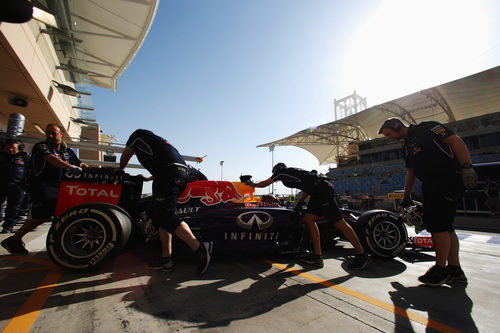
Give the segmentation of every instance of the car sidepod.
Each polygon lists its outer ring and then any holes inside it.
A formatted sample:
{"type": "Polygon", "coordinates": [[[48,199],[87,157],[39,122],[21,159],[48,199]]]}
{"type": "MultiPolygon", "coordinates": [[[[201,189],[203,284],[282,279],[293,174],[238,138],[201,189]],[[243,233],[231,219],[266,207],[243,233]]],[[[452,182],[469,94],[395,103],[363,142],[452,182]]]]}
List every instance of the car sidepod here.
{"type": "Polygon", "coordinates": [[[181,206],[178,211],[179,215],[188,224],[198,240],[214,242],[214,249],[228,251],[261,252],[277,252],[294,249],[299,244],[302,231],[298,216],[291,210],[280,207],[266,207],[237,205],[229,206],[224,207],[212,208],[203,207],[197,210],[187,206],[181,206]]]}

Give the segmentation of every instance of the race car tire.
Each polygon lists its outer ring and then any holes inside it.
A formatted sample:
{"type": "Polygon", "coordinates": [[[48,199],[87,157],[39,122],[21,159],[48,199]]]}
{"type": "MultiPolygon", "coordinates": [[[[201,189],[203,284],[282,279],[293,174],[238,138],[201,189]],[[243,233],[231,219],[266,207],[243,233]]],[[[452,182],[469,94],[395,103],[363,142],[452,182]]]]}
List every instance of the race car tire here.
{"type": "Polygon", "coordinates": [[[355,230],[360,241],[364,248],[370,253],[378,257],[385,258],[393,258],[398,256],[404,251],[407,246],[408,237],[406,228],[403,222],[391,212],[383,210],[374,210],[363,213],[356,223],[355,230]]]}
{"type": "Polygon", "coordinates": [[[118,206],[102,203],[94,203],[73,207],[57,218],[49,230],[46,242],[47,251],[52,260],[61,267],[74,270],[89,270],[99,266],[103,261],[123,249],[129,239],[132,227],[131,219],[128,213],[118,206]]]}

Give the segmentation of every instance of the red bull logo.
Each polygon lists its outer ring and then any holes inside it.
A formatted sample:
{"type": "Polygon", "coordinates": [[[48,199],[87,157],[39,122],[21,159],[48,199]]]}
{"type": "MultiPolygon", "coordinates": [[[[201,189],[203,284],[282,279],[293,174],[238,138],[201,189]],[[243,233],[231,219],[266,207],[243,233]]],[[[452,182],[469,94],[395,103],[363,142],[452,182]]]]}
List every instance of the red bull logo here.
{"type": "Polygon", "coordinates": [[[233,183],[228,181],[196,181],[198,182],[189,183],[186,189],[177,202],[181,204],[185,203],[192,198],[200,198],[200,201],[205,205],[209,206],[221,203],[225,203],[231,201],[240,201],[244,198],[238,191],[233,183]]]}

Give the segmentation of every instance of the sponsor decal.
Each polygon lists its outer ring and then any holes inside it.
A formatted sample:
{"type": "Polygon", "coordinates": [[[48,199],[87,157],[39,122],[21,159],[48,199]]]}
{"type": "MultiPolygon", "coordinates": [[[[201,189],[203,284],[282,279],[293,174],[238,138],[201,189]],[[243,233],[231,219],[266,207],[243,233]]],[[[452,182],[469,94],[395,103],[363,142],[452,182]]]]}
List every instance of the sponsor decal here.
{"type": "Polygon", "coordinates": [[[259,202],[258,202],[247,202],[243,205],[246,207],[277,207],[279,206],[278,203],[259,202]]]}
{"type": "Polygon", "coordinates": [[[439,124],[435,125],[435,126],[431,128],[431,131],[436,132],[441,129],[444,129],[442,125],[440,124],[439,124]]]}
{"type": "Polygon", "coordinates": [[[103,257],[107,254],[114,248],[115,244],[113,243],[109,243],[101,250],[89,261],[89,265],[93,266],[101,261],[103,257]]]}
{"type": "Polygon", "coordinates": [[[404,193],[389,193],[388,192],[387,197],[389,200],[398,199],[403,199],[404,197],[404,193]]]}
{"type": "MultiPolygon", "coordinates": [[[[370,226],[378,219],[380,218],[389,216],[389,214],[387,213],[378,213],[380,214],[376,214],[371,217],[368,222],[367,225],[370,226]]],[[[367,232],[368,234],[368,229],[367,232]]]]}
{"type": "Polygon", "coordinates": [[[96,197],[104,196],[102,197],[112,197],[119,198],[118,194],[114,193],[114,189],[110,189],[108,192],[106,189],[98,188],[89,188],[81,187],[77,185],[65,185],[66,188],[69,195],[96,197]]]}
{"type": "Polygon", "coordinates": [[[239,201],[244,197],[237,191],[235,186],[232,182],[224,181],[199,181],[188,184],[188,186],[177,202],[181,204],[185,203],[192,198],[200,198],[200,200],[204,205],[209,206],[234,200],[239,201]]]}
{"type": "Polygon", "coordinates": [[[61,223],[66,221],[69,218],[78,214],[84,214],[88,212],[89,210],[89,208],[82,208],[80,209],[76,209],[70,212],[70,213],[65,215],[60,221],[61,221],[61,223]]]}
{"type": "Polygon", "coordinates": [[[437,130],[436,129],[435,134],[439,134],[446,131],[444,130],[446,129],[442,128],[437,130]]]}
{"type": "Polygon", "coordinates": [[[64,174],[64,180],[76,180],[80,182],[106,183],[114,184],[118,184],[123,182],[123,174],[108,174],[100,173],[85,171],[85,170],[79,174],[75,174],[72,170],[67,170],[64,174]]]}
{"type": "Polygon", "coordinates": [[[200,207],[182,207],[177,209],[177,214],[181,215],[188,214],[196,213],[202,208],[200,207]]]}
{"type": "Polygon", "coordinates": [[[224,240],[239,241],[277,241],[279,238],[279,232],[262,232],[270,227],[273,223],[273,217],[268,213],[260,211],[249,211],[239,215],[236,220],[236,224],[241,228],[247,230],[257,229],[261,232],[224,232],[224,240]]]}
{"type": "Polygon", "coordinates": [[[71,181],[62,181],[60,187],[55,214],[59,216],[67,210],[73,207],[84,204],[98,202],[108,203],[116,205],[118,204],[120,198],[122,186],[121,184],[108,184],[110,183],[101,184],[81,182],[71,181]]]}
{"type": "Polygon", "coordinates": [[[279,240],[279,232],[224,232],[224,240],[242,241],[246,240],[251,241],[274,241],[279,240]]]}
{"type": "Polygon", "coordinates": [[[249,211],[251,212],[246,212],[239,215],[236,220],[237,225],[243,229],[250,230],[255,224],[260,231],[264,230],[270,227],[273,223],[273,217],[269,214],[265,212],[257,211],[249,211]]]}
{"type": "Polygon", "coordinates": [[[442,138],[446,137],[449,132],[447,132],[447,129],[443,126],[439,124],[440,125],[437,125],[430,129],[436,136],[444,137],[442,138]]]}
{"type": "Polygon", "coordinates": [[[432,236],[415,236],[414,235],[413,240],[416,246],[417,245],[423,247],[433,247],[433,245],[432,236]]]}
{"type": "Polygon", "coordinates": [[[394,250],[391,254],[393,257],[400,253],[406,246],[406,242],[404,242],[394,250]]]}

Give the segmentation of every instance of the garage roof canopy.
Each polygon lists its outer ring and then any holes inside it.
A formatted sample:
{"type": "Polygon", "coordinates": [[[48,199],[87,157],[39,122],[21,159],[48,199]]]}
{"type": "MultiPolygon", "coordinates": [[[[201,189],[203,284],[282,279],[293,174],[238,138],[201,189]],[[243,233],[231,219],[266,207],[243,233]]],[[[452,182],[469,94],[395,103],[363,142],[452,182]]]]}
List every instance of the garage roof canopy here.
{"type": "Polygon", "coordinates": [[[500,111],[500,66],[460,79],[431,88],[420,91],[367,109],[342,119],[312,128],[306,129],[282,139],[260,145],[257,147],[280,146],[297,146],[310,152],[323,164],[337,163],[336,156],[347,156],[347,147],[349,143],[365,141],[378,136],[378,131],[384,120],[391,117],[398,117],[408,124],[414,124],[426,120],[432,120],[445,123],[471,118],[500,111]]]}
{"type": "Polygon", "coordinates": [[[56,14],[59,26],[55,33],[49,29],[49,33],[53,34],[59,46],[58,54],[61,64],[59,68],[68,71],[68,80],[78,84],[90,84],[113,90],[117,90],[117,80],[131,62],[141,46],[152,24],[160,0],[102,0],[80,1],[60,2],[51,5],[50,11],[56,14]]]}

